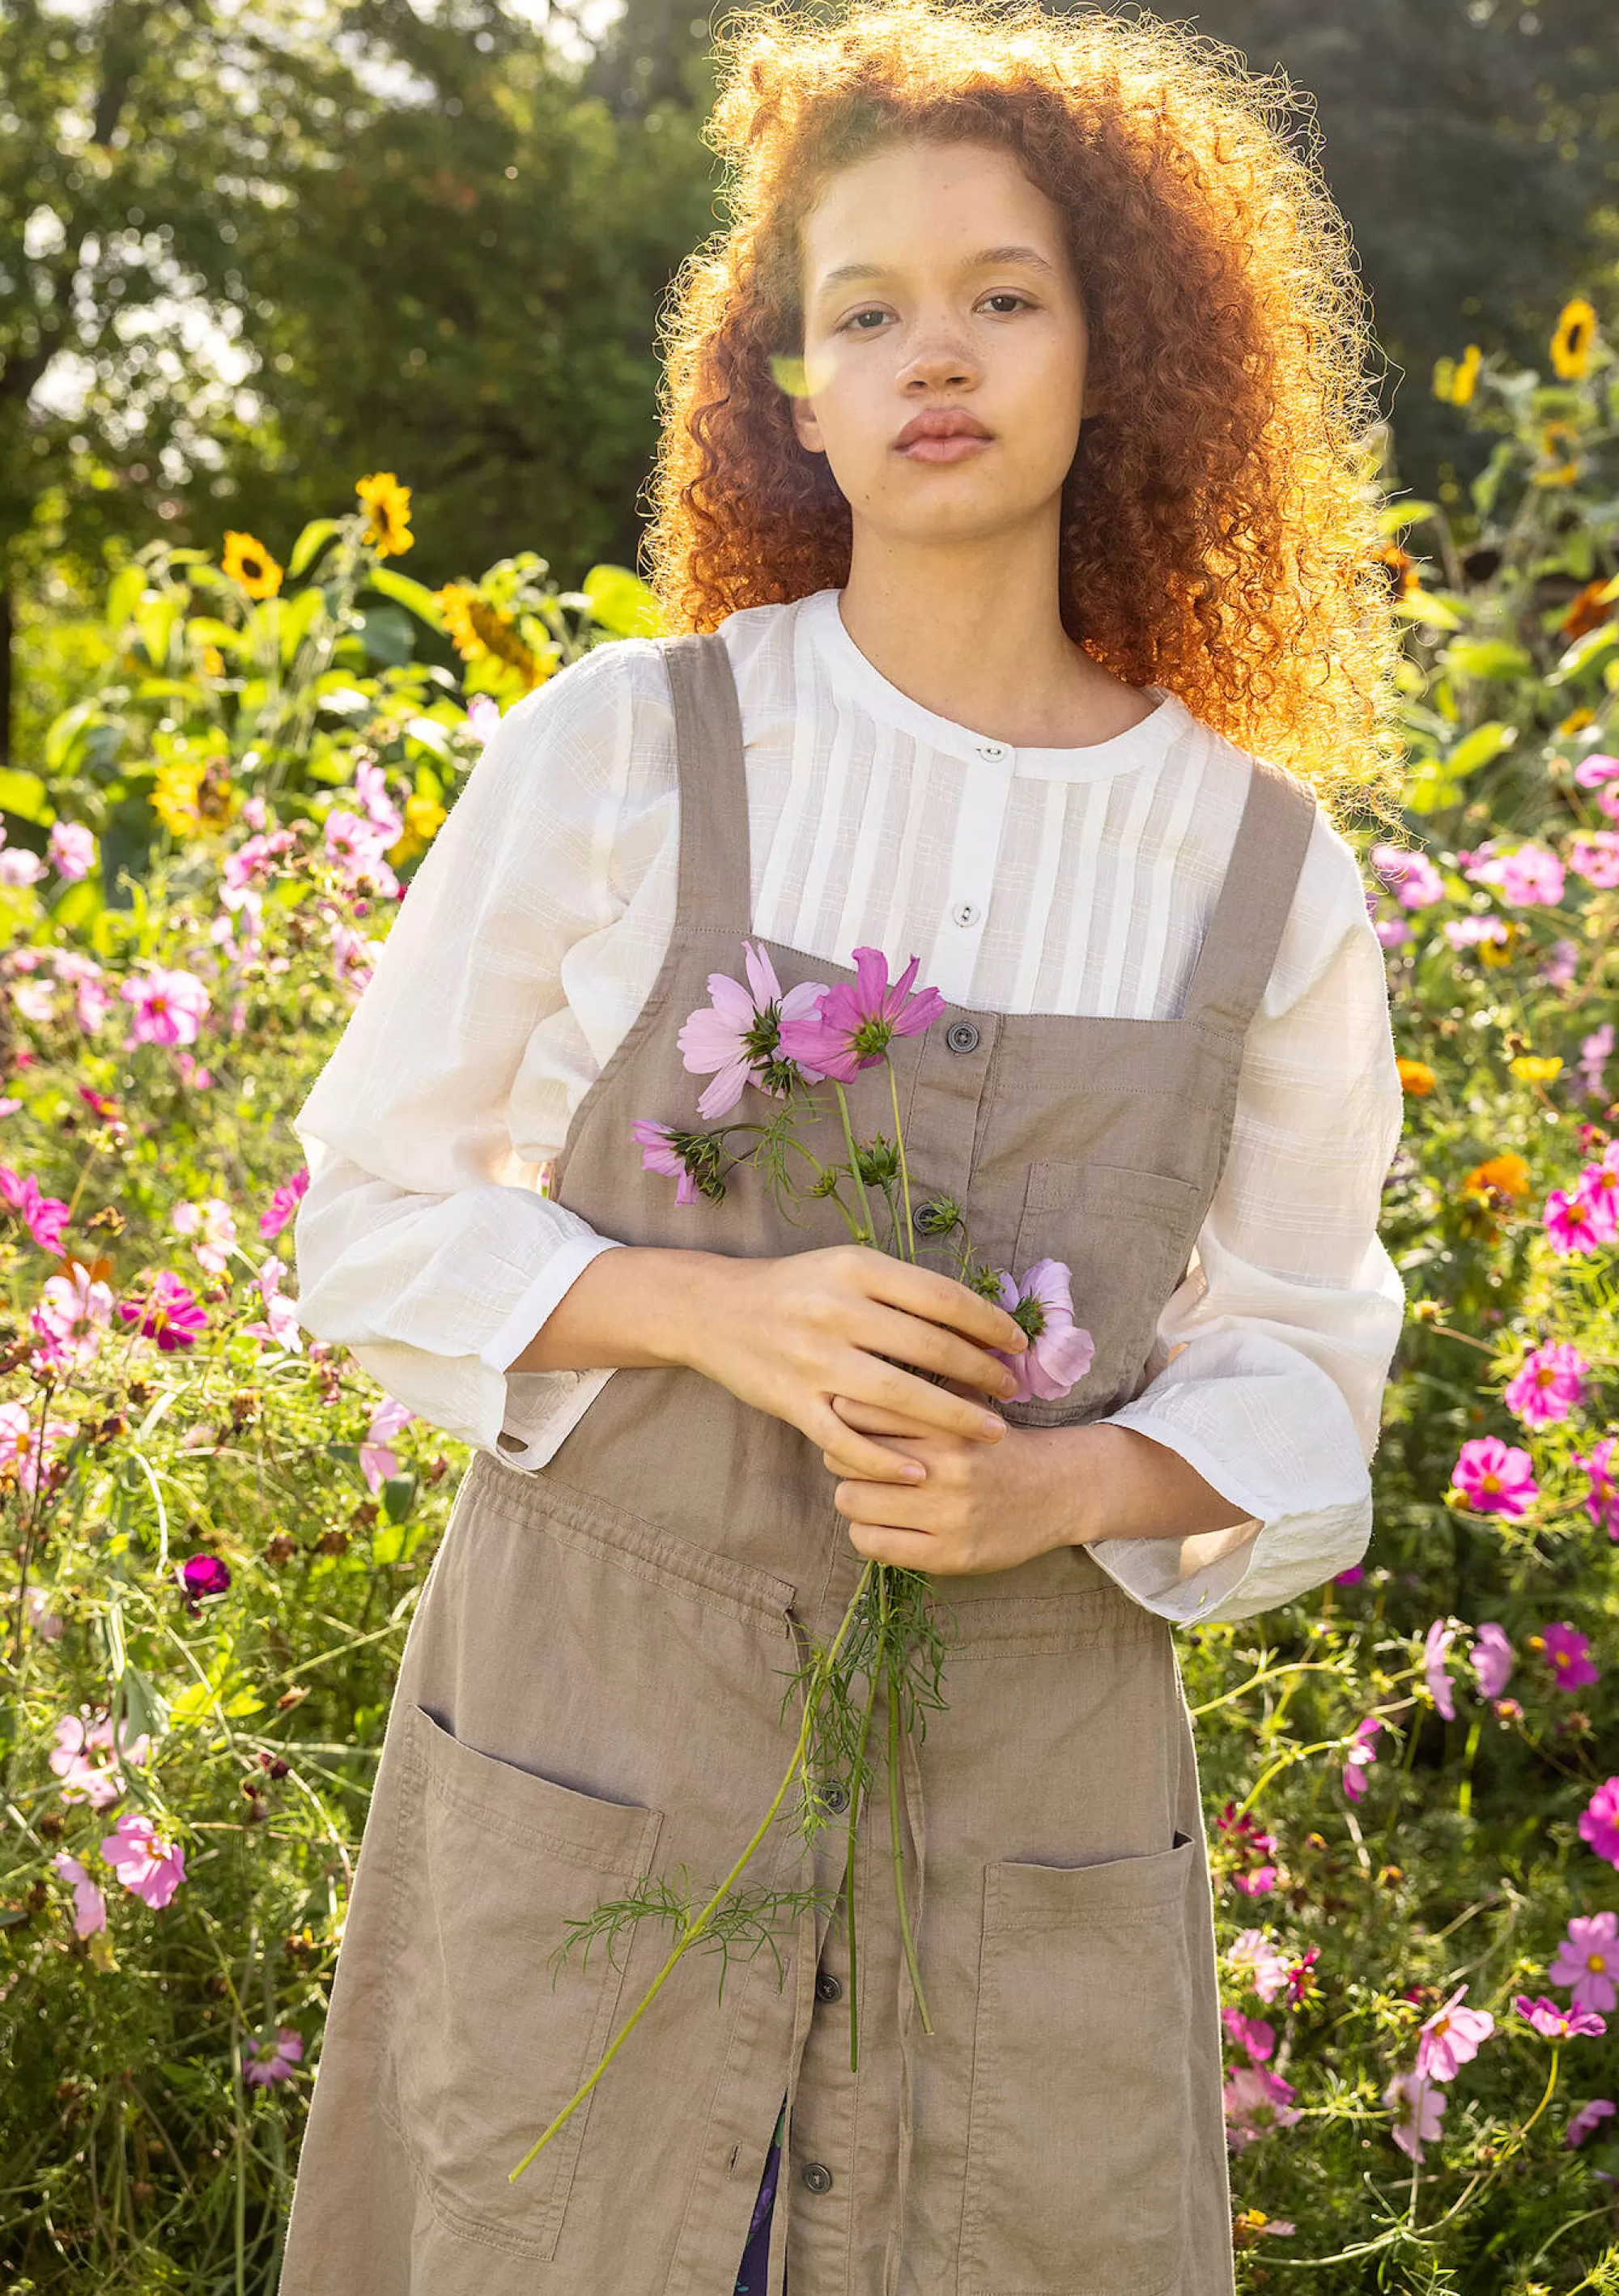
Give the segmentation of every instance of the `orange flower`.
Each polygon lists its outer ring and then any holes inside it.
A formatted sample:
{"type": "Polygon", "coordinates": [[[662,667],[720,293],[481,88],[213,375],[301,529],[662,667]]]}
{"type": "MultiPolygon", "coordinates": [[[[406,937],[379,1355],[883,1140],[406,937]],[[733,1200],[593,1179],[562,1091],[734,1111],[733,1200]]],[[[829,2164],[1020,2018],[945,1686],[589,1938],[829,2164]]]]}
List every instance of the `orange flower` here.
{"type": "Polygon", "coordinates": [[[1531,1177],[1527,1162],[1515,1152],[1504,1152],[1474,1168],[1460,1183],[1460,1193],[1491,1201],[1502,1199],[1509,1204],[1530,1193],[1531,1177]]]}
{"type": "Polygon", "coordinates": [[[1574,599],[1558,627],[1561,633],[1571,640],[1576,640],[1602,625],[1607,619],[1607,608],[1614,597],[1615,585],[1605,578],[1587,583],[1574,599]]]}
{"type": "Polygon", "coordinates": [[[1402,1057],[1397,1060],[1397,1068],[1402,1090],[1412,1096],[1426,1097],[1434,1090],[1436,1080],[1435,1071],[1427,1064],[1419,1061],[1402,1057]]]}
{"type": "Polygon", "coordinates": [[[1410,594],[1419,586],[1418,562],[1390,540],[1372,552],[1373,562],[1383,565],[1387,570],[1393,594],[1400,598],[1410,594]]]}

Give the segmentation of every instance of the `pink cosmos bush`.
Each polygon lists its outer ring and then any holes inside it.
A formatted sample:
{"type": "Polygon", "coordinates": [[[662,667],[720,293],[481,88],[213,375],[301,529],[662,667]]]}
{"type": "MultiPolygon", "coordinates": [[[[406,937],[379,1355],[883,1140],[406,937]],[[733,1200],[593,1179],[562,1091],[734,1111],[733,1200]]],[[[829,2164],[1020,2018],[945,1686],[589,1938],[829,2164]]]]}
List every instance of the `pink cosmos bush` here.
{"type": "Polygon", "coordinates": [[[1470,1657],[1480,1696],[1490,1701],[1500,1697],[1513,1669],[1514,1659],[1512,1645],[1501,1627],[1497,1622],[1484,1621],[1477,1628],[1470,1657]]]}
{"type": "Polygon", "coordinates": [[[117,1819],[114,1832],[101,1841],[101,1852],[123,1886],[155,1910],[168,1905],[184,1879],[184,1857],[183,1849],[159,1833],[148,1817],[130,1811],[117,1819]]]}
{"type": "Polygon", "coordinates": [[[1552,1983],[1572,1988],[1573,2005],[1578,2009],[1606,2012],[1615,2008],[1616,1997],[1615,1972],[1619,1972],[1619,1916],[1608,1910],[1589,1916],[1572,1916],[1567,1931],[1547,1972],[1552,1983]]]}
{"type": "Polygon", "coordinates": [[[1467,1506],[1476,1512],[1492,1512],[1521,1518],[1540,1496],[1531,1456],[1526,1450],[1506,1445],[1500,1437],[1489,1436],[1463,1442],[1452,1474],[1452,1486],[1467,1506]]]}
{"type": "Polygon", "coordinates": [[[1415,2067],[1417,2080],[1447,2082],[1454,2078],[1460,2066],[1473,2058],[1482,2044],[1496,2029],[1492,2013],[1460,2006],[1469,1988],[1462,1984],[1420,2027],[1415,2067]]]}
{"type": "Polygon", "coordinates": [[[1532,1350],[1502,1396],[1507,1407],[1533,1429],[1563,1420],[1582,1400],[1582,1378],[1590,1367],[1577,1348],[1568,1342],[1551,1342],[1532,1350]]]}
{"type": "Polygon", "coordinates": [[[1574,2007],[1565,2009],[1547,1997],[1531,1997],[1520,1994],[1514,1998],[1514,2009],[1543,2038],[1558,2041],[1583,2035],[1600,2035],[1606,2031],[1606,2020],[1593,2011],[1574,2007]]]}

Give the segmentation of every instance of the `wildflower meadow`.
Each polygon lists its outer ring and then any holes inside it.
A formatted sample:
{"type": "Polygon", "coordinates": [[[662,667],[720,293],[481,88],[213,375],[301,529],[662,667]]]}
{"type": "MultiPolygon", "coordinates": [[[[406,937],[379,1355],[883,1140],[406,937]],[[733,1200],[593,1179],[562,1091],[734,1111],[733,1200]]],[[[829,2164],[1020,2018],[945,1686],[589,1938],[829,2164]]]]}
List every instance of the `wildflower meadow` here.
{"type": "MultiPolygon", "coordinates": [[[[432,588],[401,570],[413,546],[406,479],[365,472],[352,506],[279,545],[233,531],[217,558],[157,541],[116,567],[99,615],[33,635],[36,679],[70,684],[35,756],[0,772],[0,1634],[4,1638],[0,1906],[0,2290],[6,2296],[270,2296],[356,1846],[403,1639],[468,1455],[298,1324],[290,1226],[307,1178],[289,1123],[361,994],[389,921],[502,709],[589,647],[658,627],[636,577],[608,565],[562,592],[532,551],[432,588]]],[[[1354,832],[1387,975],[1408,1119],[1384,1199],[1384,1230],[1410,1299],[1374,1466],[1378,1523],[1365,1562],[1295,1605],[1179,1637],[1207,1805],[1228,2037],[1227,2116],[1242,2288],[1619,2293],[1619,365],[1587,304],[1572,302],[1536,373],[1461,348],[1433,377],[1435,398],[1484,443],[1480,476],[1443,501],[1409,499],[1386,462],[1383,562],[1409,638],[1402,679],[1409,769],[1403,827],[1354,832]]]]}

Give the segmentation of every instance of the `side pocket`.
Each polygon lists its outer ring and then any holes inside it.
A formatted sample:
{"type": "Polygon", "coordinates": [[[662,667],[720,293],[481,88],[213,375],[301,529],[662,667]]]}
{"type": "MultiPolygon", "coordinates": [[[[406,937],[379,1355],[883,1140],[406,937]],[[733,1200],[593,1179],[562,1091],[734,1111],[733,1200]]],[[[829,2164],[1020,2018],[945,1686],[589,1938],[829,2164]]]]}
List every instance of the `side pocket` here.
{"type": "Polygon", "coordinates": [[[582,2102],[514,2185],[509,2172],[585,2079],[612,2038],[625,1970],[610,1962],[605,1936],[573,1944],[554,1972],[550,1959],[577,1921],[648,1870],[662,1824],[661,1812],[599,1800],[466,1746],[419,1705],[405,1717],[402,1782],[397,1801],[387,1998],[403,2138],[440,2220],[484,2243],[537,2262],[554,2256],[595,2093],[582,2102]]]}
{"type": "Polygon", "coordinates": [[[1182,2285],[1190,2128],[1189,2038],[1191,2002],[1188,1893],[1198,1845],[1178,1833],[1169,1851],[1070,1868],[1005,1861],[987,1866],[965,2180],[959,2296],[1156,2296],[1182,2285]]]}

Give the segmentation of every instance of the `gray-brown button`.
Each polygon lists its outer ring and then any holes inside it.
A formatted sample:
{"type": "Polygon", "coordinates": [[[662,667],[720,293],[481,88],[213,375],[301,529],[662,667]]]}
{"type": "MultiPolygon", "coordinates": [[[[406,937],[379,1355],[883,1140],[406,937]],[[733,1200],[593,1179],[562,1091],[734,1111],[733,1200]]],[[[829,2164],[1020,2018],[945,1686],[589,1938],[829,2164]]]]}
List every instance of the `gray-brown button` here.
{"type": "Polygon", "coordinates": [[[953,1053],[967,1054],[976,1050],[980,1040],[978,1029],[969,1021],[960,1021],[952,1024],[945,1033],[945,1043],[953,1053]]]}
{"type": "Polygon", "coordinates": [[[823,2002],[834,2002],[840,1998],[844,1989],[840,1980],[834,1973],[822,1970],[817,1976],[815,1986],[816,1997],[823,2002]]]}
{"type": "Polygon", "coordinates": [[[850,1797],[847,1788],[839,1782],[833,1782],[825,1787],[822,1798],[826,1807],[835,1812],[841,1812],[847,1807],[850,1797]]]}
{"type": "Polygon", "coordinates": [[[802,2182],[812,2192],[822,2194],[830,2190],[833,2184],[832,2172],[823,2163],[811,2162],[805,2165],[802,2172],[802,2182]]]}

